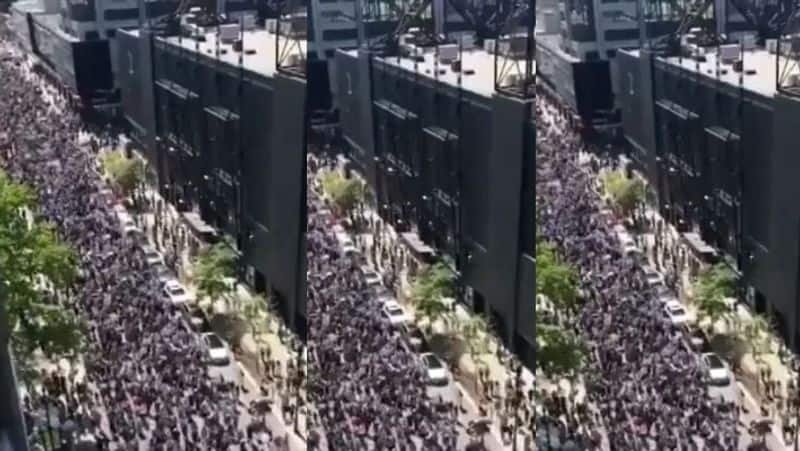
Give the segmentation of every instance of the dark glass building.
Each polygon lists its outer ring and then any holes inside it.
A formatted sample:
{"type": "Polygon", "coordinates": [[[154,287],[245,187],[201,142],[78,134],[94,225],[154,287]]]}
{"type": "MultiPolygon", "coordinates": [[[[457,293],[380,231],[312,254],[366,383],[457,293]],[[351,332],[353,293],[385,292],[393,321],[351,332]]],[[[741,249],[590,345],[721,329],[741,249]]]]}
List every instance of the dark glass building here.
{"type": "Polygon", "coordinates": [[[233,49],[233,43],[219,42],[213,29],[200,40],[175,37],[158,37],[145,30],[118,33],[119,78],[124,116],[145,153],[163,194],[182,212],[199,212],[199,220],[226,236],[240,255],[244,279],[257,291],[270,293],[286,322],[302,335],[306,329],[304,252],[305,204],[302,196],[305,185],[304,129],[306,80],[275,71],[275,34],[262,29],[244,31],[243,52],[233,49]]]}
{"type": "Polygon", "coordinates": [[[455,270],[461,274],[462,297],[474,310],[488,315],[501,338],[533,368],[534,324],[534,151],[533,102],[495,94],[492,70],[493,56],[479,48],[463,52],[461,80],[449,65],[433,62],[433,52],[426,53],[425,61],[414,61],[408,58],[380,57],[364,51],[338,51],[335,58],[334,99],[339,107],[343,144],[353,163],[365,177],[375,194],[380,214],[400,231],[416,233],[421,241],[452,262],[455,270]]]}

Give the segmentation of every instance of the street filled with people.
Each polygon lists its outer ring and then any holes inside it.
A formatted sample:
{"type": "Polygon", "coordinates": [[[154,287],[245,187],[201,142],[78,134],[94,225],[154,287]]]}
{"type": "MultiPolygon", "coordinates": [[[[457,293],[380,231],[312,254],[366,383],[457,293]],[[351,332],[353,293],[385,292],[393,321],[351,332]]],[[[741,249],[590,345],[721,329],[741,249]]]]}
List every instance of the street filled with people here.
{"type": "Polygon", "coordinates": [[[426,393],[426,379],[418,359],[403,342],[400,333],[382,314],[377,292],[368,287],[360,268],[365,263],[359,253],[345,253],[333,230],[335,225],[345,222],[323,200],[320,184],[316,180],[318,171],[333,168],[332,162],[309,155],[308,234],[307,238],[309,319],[312,326],[309,333],[310,362],[309,395],[313,405],[318,409],[318,427],[326,438],[329,449],[388,450],[456,450],[456,425],[457,409],[449,403],[431,399],[426,393]]]}
{"type": "Polygon", "coordinates": [[[280,440],[274,440],[240,397],[242,388],[237,384],[210,377],[203,358],[205,351],[201,341],[172,304],[165,301],[156,271],[147,264],[142,249],[144,235],[124,234],[114,210],[115,200],[98,172],[93,146],[79,145],[79,136],[88,132],[78,115],[69,110],[60,94],[33,73],[29,60],[6,41],[0,50],[7,56],[0,63],[0,92],[4,100],[0,105],[1,166],[15,180],[34,188],[41,209],[35,213],[54,224],[60,237],[76,249],[79,256],[81,279],[69,297],[72,309],[87,322],[87,349],[82,358],[86,376],[79,382],[54,372],[41,387],[30,387],[24,402],[27,418],[35,417],[46,405],[55,406],[62,423],[69,423],[76,437],[89,437],[97,450],[218,450],[279,449],[280,440]]]}
{"type": "MultiPolygon", "coordinates": [[[[583,298],[582,310],[572,325],[590,349],[590,358],[585,371],[589,402],[597,406],[599,413],[586,419],[606,432],[611,450],[738,450],[736,408],[719,404],[710,398],[699,356],[688,347],[680,332],[665,318],[655,292],[647,284],[640,260],[622,250],[613,229],[621,222],[612,214],[603,211],[600,197],[594,188],[598,165],[584,164],[579,156],[588,150],[577,131],[572,128],[565,114],[547,96],[539,96],[537,107],[536,203],[538,232],[542,238],[555,244],[566,262],[574,266],[580,275],[579,287],[583,298]]],[[[560,433],[566,436],[574,432],[576,425],[559,422],[560,433]]],[[[558,422],[559,413],[551,416],[558,422]]]]}

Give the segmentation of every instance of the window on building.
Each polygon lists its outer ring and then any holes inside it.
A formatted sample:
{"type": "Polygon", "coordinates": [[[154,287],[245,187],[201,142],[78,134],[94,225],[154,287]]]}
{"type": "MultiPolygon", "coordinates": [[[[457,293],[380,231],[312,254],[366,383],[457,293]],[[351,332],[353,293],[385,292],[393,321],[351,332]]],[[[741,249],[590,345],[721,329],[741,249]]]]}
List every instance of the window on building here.
{"type": "Polygon", "coordinates": [[[107,21],[117,21],[134,20],[139,17],[139,8],[122,8],[120,9],[106,9],[103,13],[104,19],[107,21]]]}
{"type": "Polygon", "coordinates": [[[585,55],[585,60],[588,61],[595,61],[599,60],[599,55],[597,51],[587,51],[585,55]]]}
{"type": "Polygon", "coordinates": [[[353,40],[357,39],[357,30],[354,28],[350,28],[346,29],[332,30],[327,30],[323,32],[323,40],[329,41],[353,40]]]}
{"type": "Polygon", "coordinates": [[[616,41],[637,40],[639,37],[639,28],[633,28],[631,29],[607,30],[605,32],[605,41],[616,41]]]}
{"type": "Polygon", "coordinates": [[[85,40],[90,41],[97,40],[99,39],[99,35],[97,31],[90,31],[85,33],[85,40]]]}
{"type": "Polygon", "coordinates": [[[612,50],[607,50],[606,53],[607,58],[615,58],[616,54],[616,50],[614,49],[610,49],[612,50]]]}
{"type": "Polygon", "coordinates": [[[107,30],[106,33],[107,38],[114,38],[116,33],[116,29],[109,29],[111,30],[107,30]]]}
{"type": "Polygon", "coordinates": [[[330,59],[334,57],[335,53],[335,50],[333,49],[327,49],[329,50],[325,50],[325,52],[326,58],[330,59]]]}

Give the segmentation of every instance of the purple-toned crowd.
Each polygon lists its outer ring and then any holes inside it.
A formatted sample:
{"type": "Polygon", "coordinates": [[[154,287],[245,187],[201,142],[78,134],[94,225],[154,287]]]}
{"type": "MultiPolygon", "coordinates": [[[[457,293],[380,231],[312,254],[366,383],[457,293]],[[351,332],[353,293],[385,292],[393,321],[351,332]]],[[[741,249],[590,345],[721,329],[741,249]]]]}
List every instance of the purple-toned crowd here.
{"type": "Polygon", "coordinates": [[[75,442],[84,439],[96,450],[255,450],[276,449],[270,434],[240,401],[240,386],[210,377],[202,358],[204,351],[196,333],[183,321],[177,308],[164,300],[155,270],[146,263],[140,242],[123,234],[110,195],[96,168],[96,156],[91,146],[79,144],[79,136],[87,131],[77,114],[66,108],[64,99],[32,71],[28,59],[5,39],[0,45],[5,57],[0,64],[0,129],[5,139],[0,164],[10,177],[35,189],[40,209],[33,213],[54,224],[60,237],[78,252],[81,278],[69,297],[69,307],[88,324],[87,348],[83,358],[86,375],[80,382],[57,374],[48,376],[41,388],[31,386],[23,401],[30,430],[35,432],[47,418],[57,418],[75,442]],[[52,413],[44,414],[47,405],[52,413]]]}
{"type": "Polygon", "coordinates": [[[623,252],[613,230],[615,220],[602,212],[600,198],[593,188],[597,173],[578,156],[589,149],[567,119],[546,97],[541,96],[537,104],[537,159],[536,198],[538,231],[543,238],[555,244],[565,260],[576,267],[580,275],[579,287],[585,299],[575,330],[589,346],[591,351],[586,374],[593,375],[586,380],[589,401],[599,408],[598,425],[605,430],[612,450],[737,450],[737,409],[732,406],[720,406],[708,396],[706,381],[697,355],[687,347],[680,334],[662,314],[656,295],[646,282],[640,262],[623,252]]]}

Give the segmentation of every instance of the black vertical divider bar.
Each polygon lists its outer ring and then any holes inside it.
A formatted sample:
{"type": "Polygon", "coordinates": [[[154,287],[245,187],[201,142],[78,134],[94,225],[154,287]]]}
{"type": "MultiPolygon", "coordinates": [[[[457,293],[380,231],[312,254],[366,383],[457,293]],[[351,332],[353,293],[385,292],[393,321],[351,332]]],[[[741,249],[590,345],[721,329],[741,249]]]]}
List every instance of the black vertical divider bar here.
{"type": "MultiPolygon", "coordinates": [[[[237,181],[236,188],[237,228],[238,246],[241,250],[245,248],[247,236],[244,235],[245,228],[244,225],[243,191],[242,187],[243,179],[244,155],[244,145],[242,137],[243,131],[243,118],[245,113],[243,109],[244,60],[244,40],[245,36],[244,27],[244,16],[239,16],[239,37],[241,45],[238,58],[238,78],[237,91],[238,119],[236,123],[237,145],[237,181]]],[[[245,268],[241,267],[238,269],[242,270],[245,268]]]]}

